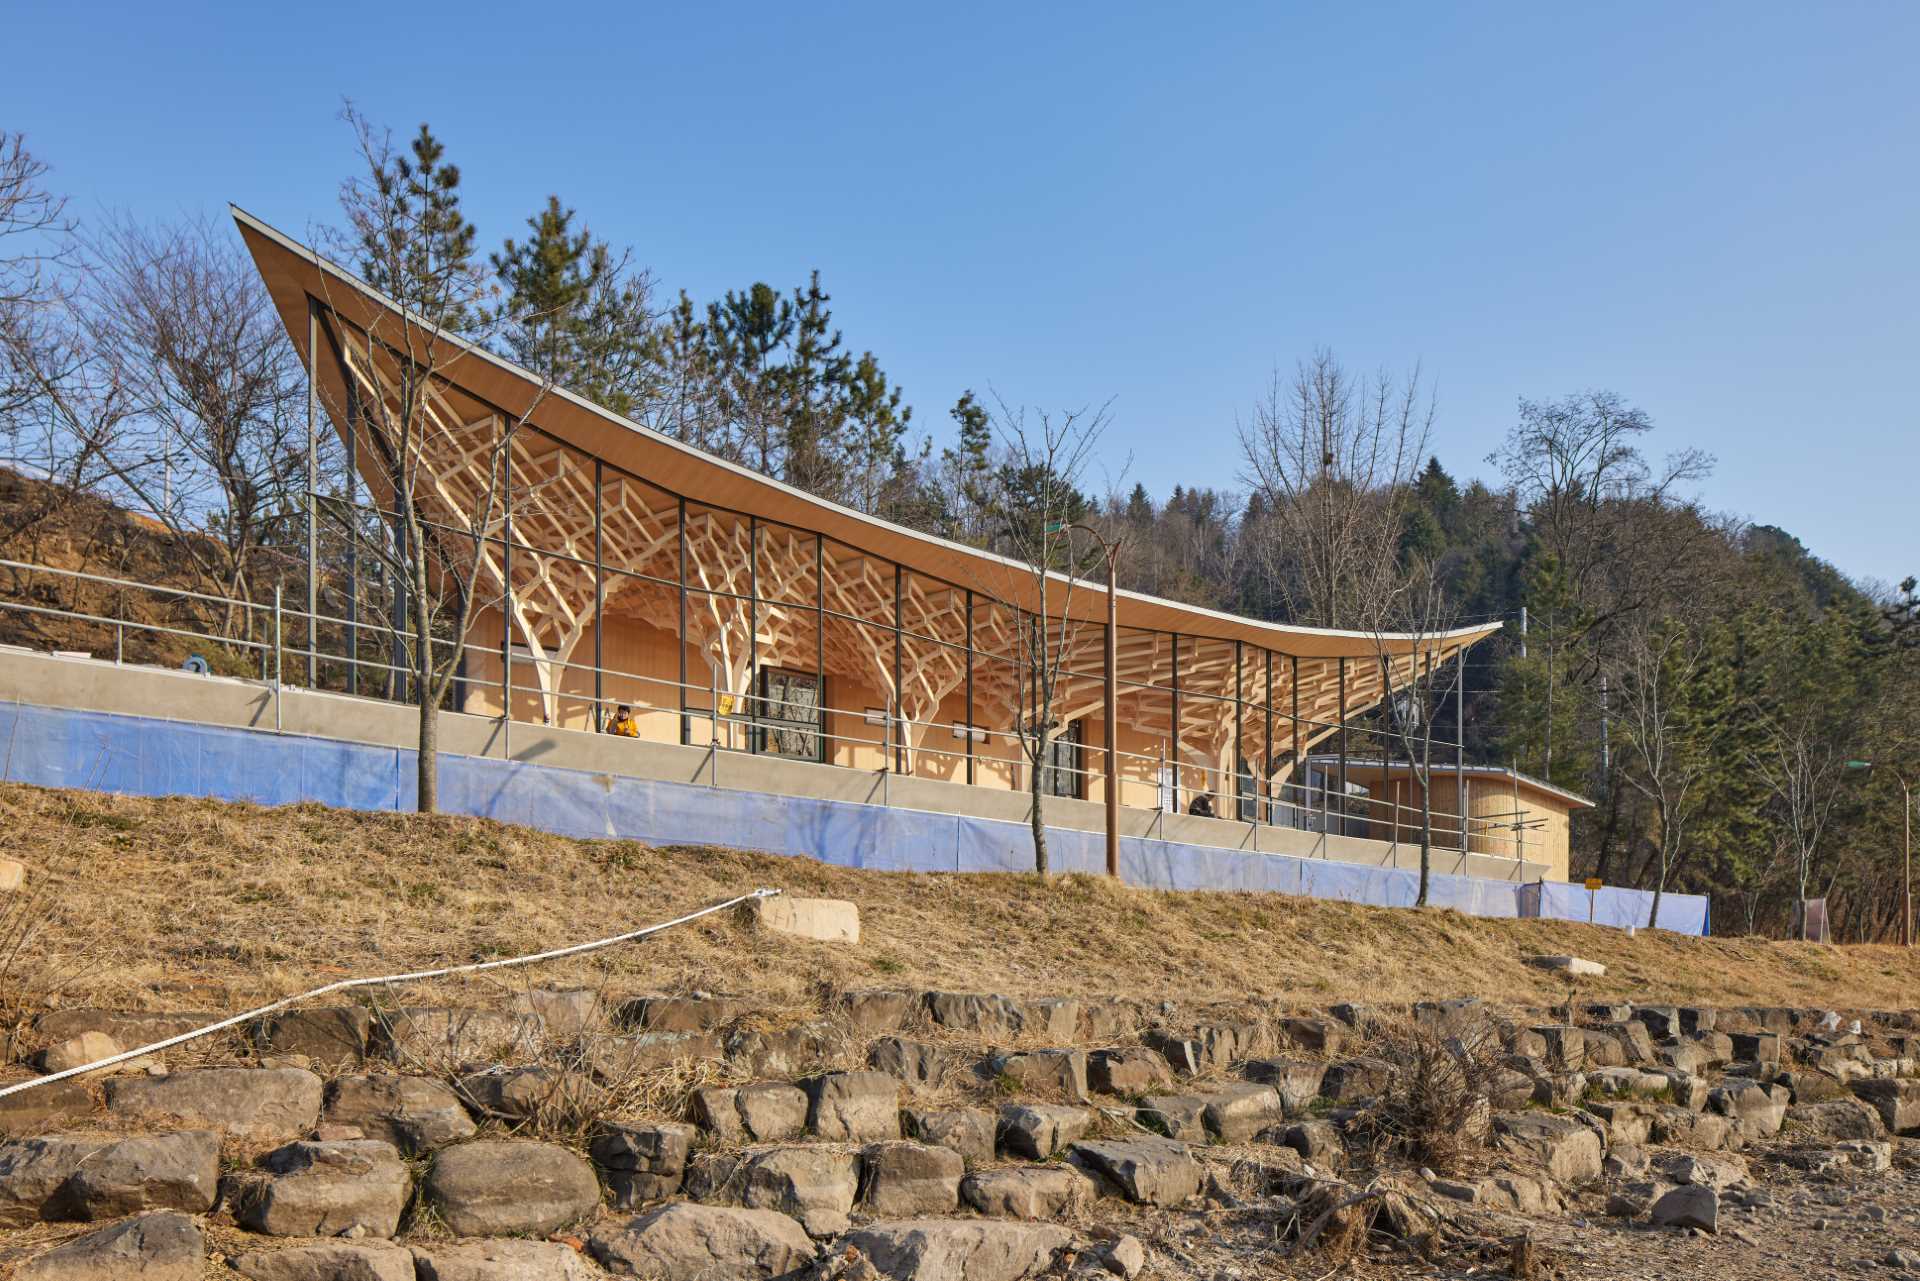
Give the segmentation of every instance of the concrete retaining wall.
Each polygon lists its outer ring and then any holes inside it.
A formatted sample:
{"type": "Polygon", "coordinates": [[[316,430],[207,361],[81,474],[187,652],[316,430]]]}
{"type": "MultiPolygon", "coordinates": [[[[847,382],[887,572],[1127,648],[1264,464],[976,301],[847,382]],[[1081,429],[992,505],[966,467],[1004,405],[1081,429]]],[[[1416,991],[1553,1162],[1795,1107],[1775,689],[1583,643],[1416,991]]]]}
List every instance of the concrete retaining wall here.
{"type": "MultiPolygon", "coordinates": [[[[1033,864],[1025,796],[953,784],[515,724],[507,734],[499,721],[448,713],[442,719],[442,808],[575,836],[756,848],[849,866],[908,871],[1022,871],[1033,864]]],[[[264,683],[5,651],[0,659],[0,726],[6,780],[147,795],[192,795],[269,804],[308,802],[365,810],[408,810],[415,804],[414,711],[370,700],[285,688],[278,693],[264,683]],[[138,717],[103,708],[142,708],[138,717]]],[[[1390,906],[1411,905],[1417,893],[1417,849],[1372,841],[1211,819],[1123,810],[1122,875],[1131,883],[1156,888],[1278,891],[1390,906]]],[[[1587,918],[1588,898],[1528,889],[1538,867],[1447,851],[1437,857],[1431,901],[1477,915],[1587,918]]],[[[1096,803],[1050,802],[1050,843],[1055,870],[1097,872],[1104,869],[1103,814],[1096,803]]],[[[1661,926],[1690,933],[1706,932],[1705,899],[1669,894],[1663,901],[1661,926]]],[[[1607,924],[1645,923],[1645,895],[1634,890],[1601,890],[1607,924]]]]}

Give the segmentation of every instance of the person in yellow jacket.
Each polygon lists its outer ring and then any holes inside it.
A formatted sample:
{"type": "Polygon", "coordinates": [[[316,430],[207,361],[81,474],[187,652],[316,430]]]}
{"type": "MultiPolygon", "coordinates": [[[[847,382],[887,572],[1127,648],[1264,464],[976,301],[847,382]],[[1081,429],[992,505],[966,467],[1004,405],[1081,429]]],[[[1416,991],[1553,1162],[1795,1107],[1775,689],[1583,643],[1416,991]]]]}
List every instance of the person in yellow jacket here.
{"type": "Polygon", "coordinates": [[[630,707],[626,705],[620,705],[604,731],[609,734],[633,738],[639,738],[639,731],[630,707]]]}

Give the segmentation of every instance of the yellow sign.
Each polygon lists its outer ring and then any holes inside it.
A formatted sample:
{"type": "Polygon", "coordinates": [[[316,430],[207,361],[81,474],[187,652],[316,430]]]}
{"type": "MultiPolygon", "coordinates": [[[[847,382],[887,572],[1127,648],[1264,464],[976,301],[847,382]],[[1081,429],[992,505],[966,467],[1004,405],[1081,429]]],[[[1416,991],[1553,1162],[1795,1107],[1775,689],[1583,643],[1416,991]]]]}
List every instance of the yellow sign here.
{"type": "Polygon", "coordinates": [[[1590,891],[1596,891],[1603,887],[1603,882],[1600,878],[1594,877],[1590,877],[1585,882],[1585,887],[1590,891]]]}

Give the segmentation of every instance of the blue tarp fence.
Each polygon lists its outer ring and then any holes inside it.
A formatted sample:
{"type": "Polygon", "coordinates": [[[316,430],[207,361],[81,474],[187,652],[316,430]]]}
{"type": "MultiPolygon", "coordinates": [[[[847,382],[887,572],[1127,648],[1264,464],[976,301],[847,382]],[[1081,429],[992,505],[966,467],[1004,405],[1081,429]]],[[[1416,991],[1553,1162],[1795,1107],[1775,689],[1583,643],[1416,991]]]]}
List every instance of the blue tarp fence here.
{"type": "MultiPolygon", "coordinates": [[[[1014,872],[1031,869],[1031,835],[1025,824],[858,803],[781,796],[611,775],[490,758],[442,754],[441,809],[577,837],[629,839],[655,844],[712,844],[807,856],[842,866],[894,871],[1014,872]]],[[[416,801],[414,752],[406,749],[118,714],[13,704],[0,707],[6,781],[146,796],[185,795],[272,805],[306,802],[365,811],[411,811],[416,801]]],[[[1412,870],[1127,837],[1120,848],[1124,880],[1155,889],[1277,892],[1381,906],[1412,906],[1419,876],[1412,870]]],[[[1618,927],[1647,925],[1650,893],[1609,887],[1595,892],[1560,882],[1522,883],[1436,873],[1429,902],[1477,916],[1589,920],[1618,927]]],[[[1097,873],[1104,869],[1104,835],[1053,827],[1048,838],[1056,871],[1097,873]]],[[[1660,927],[1687,934],[1708,933],[1708,899],[1669,893],[1662,898],[1660,927]]]]}

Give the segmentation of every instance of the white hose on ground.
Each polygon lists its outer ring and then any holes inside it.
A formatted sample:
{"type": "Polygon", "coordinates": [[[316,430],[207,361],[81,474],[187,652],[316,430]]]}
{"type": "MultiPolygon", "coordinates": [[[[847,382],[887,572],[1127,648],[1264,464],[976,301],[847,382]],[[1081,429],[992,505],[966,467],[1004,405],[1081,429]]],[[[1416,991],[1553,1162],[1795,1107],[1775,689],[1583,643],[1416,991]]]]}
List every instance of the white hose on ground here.
{"type": "Polygon", "coordinates": [[[637,940],[718,913],[747,902],[772,898],[782,893],[779,889],[763,887],[670,920],[610,937],[518,957],[390,975],[341,980],[233,1016],[198,1029],[93,1062],[1,1088],[2,1097],[123,1063],[255,1020],[305,1000],[355,988],[389,985],[531,964],[589,952],[637,940]]]}

